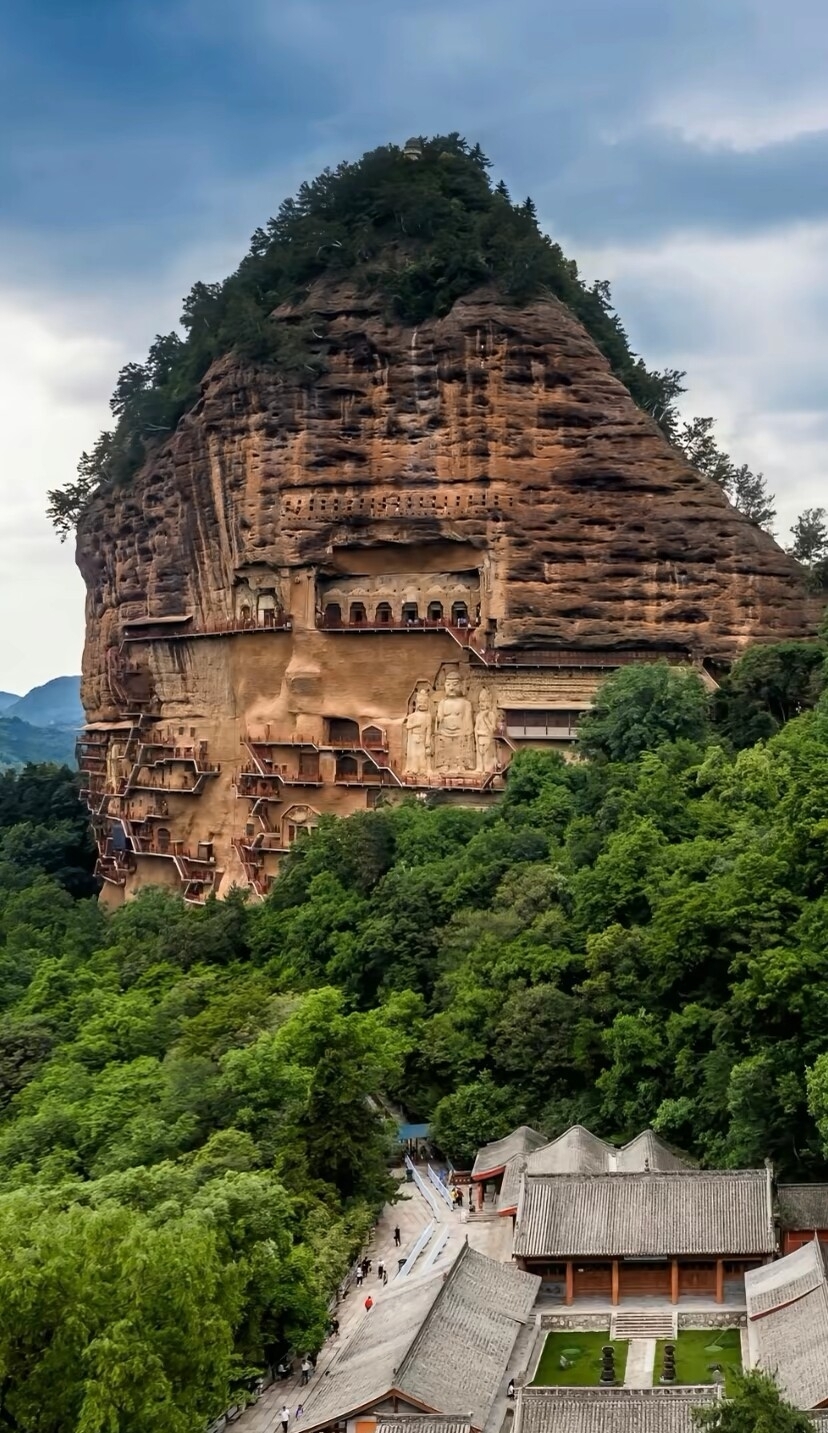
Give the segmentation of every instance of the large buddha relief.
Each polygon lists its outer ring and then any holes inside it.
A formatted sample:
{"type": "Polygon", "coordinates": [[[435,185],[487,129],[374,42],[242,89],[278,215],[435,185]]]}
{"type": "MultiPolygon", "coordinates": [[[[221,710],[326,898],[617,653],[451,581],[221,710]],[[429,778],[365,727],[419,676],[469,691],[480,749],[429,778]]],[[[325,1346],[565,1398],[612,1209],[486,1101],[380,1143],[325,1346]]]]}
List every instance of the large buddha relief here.
{"type": "Polygon", "coordinates": [[[434,728],[434,768],[438,773],[449,774],[472,770],[475,764],[474,733],[474,720],[472,704],[464,694],[463,682],[458,670],[448,668],[445,674],[444,691],[437,704],[434,728]]]}
{"type": "Polygon", "coordinates": [[[495,690],[480,684],[476,692],[476,712],[474,700],[467,694],[463,676],[457,667],[449,667],[444,670],[442,687],[436,689],[424,683],[418,684],[403,724],[403,772],[407,777],[458,776],[468,773],[489,774],[498,769],[497,734],[500,718],[495,690]]]}

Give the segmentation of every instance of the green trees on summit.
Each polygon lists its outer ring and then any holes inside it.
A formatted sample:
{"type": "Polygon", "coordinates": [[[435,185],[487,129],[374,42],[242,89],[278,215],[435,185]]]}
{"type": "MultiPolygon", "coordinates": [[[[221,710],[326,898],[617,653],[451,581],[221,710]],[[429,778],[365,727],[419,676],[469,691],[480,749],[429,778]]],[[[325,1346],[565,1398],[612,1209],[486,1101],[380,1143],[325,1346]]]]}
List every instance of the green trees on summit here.
{"type": "Polygon", "coordinates": [[[81,457],[77,479],[49,493],[49,513],[61,537],[68,535],[96,488],[126,482],[198,397],[201,381],[214,360],[228,353],[310,384],[326,366],[326,323],[321,315],[279,317],[278,306],[304,301],[318,279],[347,277],[365,292],[380,294],[389,316],[411,325],[447,313],[457,299],[481,284],[494,282],[504,297],[519,306],[544,290],[556,295],[577,315],[637,402],[667,427],[675,420],[674,400],[681,391],[681,373],[651,371],[632,353],[606,284],[585,285],[575,265],[539,228],[533,201],[513,204],[503,183],[492,184],[487,156],[456,134],[421,140],[416,161],[395,145],[381,147],[301,185],[295,198],[286,199],[264,228],[258,228],[237,271],[221,284],[196,283],[183,303],[180,334],[157,335],[145,363],[130,363],[121,370],[111,402],[115,426],[81,457]]]}
{"type": "Polygon", "coordinates": [[[695,468],[718,483],[735,507],[756,525],[771,532],[776,510],[773,505],[775,500],[762,473],[753,473],[746,464],[737,467],[728,454],[719,448],[713,433],[714,419],[710,417],[697,417],[679,427],[674,418],[668,434],[695,468]]]}

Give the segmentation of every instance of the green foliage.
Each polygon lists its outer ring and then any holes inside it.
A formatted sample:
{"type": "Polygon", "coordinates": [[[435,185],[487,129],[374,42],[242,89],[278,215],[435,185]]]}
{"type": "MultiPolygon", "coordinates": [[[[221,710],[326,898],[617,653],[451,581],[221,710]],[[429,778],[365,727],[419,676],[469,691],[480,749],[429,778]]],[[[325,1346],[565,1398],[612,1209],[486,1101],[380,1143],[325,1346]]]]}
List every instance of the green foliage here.
{"type": "Polygon", "coordinates": [[[581,724],[579,731],[579,749],[585,756],[613,761],[628,761],[664,743],[680,740],[703,741],[708,731],[708,697],[700,677],[695,673],[669,666],[666,662],[646,666],[622,668],[603,684],[591,710],[581,724]]]}
{"type": "Polygon", "coordinates": [[[812,1433],[813,1424],[807,1413],[799,1411],[782,1398],[775,1383],[769,1375],[756,1370],[733,1375],[733,1391],[723,1403],[694,1409],[693,1417],[697,1428],[714,1430],[718,1433],[812,1433]]]}
{"type": "Polygon", "coordinates": [[[805,509],[797,519],[792,528],[793,543],[789,551],[806,568],[811,586],[815,591],[828,587],[828,512],[822,507],[805,509]]]}
{"type": "Polygon", "coordinates": [[[484,1071],[475,1082],[459,1087],[453,1094],[445,1096],[435,1108],[432,1119],[433,1135],[440,1147],[451,1151],[453,1157],[470,1168],[478,1148],[483,1144],[503,1137],[516,1124],[513,1092],[495,1086],[489,1073],[484,1071]]]}
{"type": "Polygon", "coordinates": [[[211,364],[228,353],[302,384],[311,384],[325,370],[328,345],[325,320],[311,309],[313,285],[320,279],[349,277],[362,291],[380,294],[389,317],[410,325],[447,314],[456,300],[482,284],[495,283],[506,300],[521,306],[543,291],[553,293],[577,315],[637,402],[668,430],[675,424],[675,403],[684,375],[675,371],[653,372],[633,354],[604,282],[587,286],[558,246],[540,231],[533,201],[513,205],[504,184],[492,184],[487,156],[455,133],[421,140],[419,160],[412,162],[397,145],[384,146],[305,183],[252,238],[250,248],[236,272],[221,284],[196,283],[184,302],[181,323],[184,334],[157,335],[145,363],[129,363],[121,370],[111,402],[116,428],[101,434],[92,451],[81,456],[77,480],[49,493],[49,514],[62,539],[74,528],[96,490],[127,482],[198,399],[201,383],[211,364]]]}
{"type": "Polygon", "coordinates": [[[161,1225],[123,1207],[54,1209],[35,1195],[13,1195],[0,1200],[0,1393],[4,1424],[13,1428],[59,1433],[68,1428],[100,1433],[115,1427],[140,1433],[190,1433],[207,1411],[220,1411],[232,1364],[232,1329],[238,1317],[241,1284],[236,1270],[220,1261],[215,1233],[204,1220],[177,1217],[161,1225]]]}
{"type": "Polygon", "coordinates": [[[820,642],[785,642],[750,648],[734,665],[721,682],[715,697],[714,709],[717,725],[736,747],[747,747],[779,730],[791,718],[814,706],[824,686],[827,646],[820,642]]]}
{"type": "Polygon", "coordinates": [[[758,526],[770,532],[776,515],[774,494],[770,493],[762,473],[755,474],[744,464],[737,467],[728,454],[719,448],[713,435],[714,419],[710,417],[697,417],[679,427],[674,422],[668,431],[676,444],[695,468],[720,485],[734,506],[758,526]]]}
{"type": "Polygon", "coordinates": [[[0,721],[0,772],[3,768],[18,769],[28,763],[48,762],[67,763],[73,759],[75,739],[74,733],[63,729],[34,725],[17,717],[1,716],[0,721]]]}
{"type": "MultiPolygon", "coordinates": [[[[721,710],[727,733],[709,721],[706,691],[693,675],[660,667],[624,670],[599,693],[589,750],[578,762],[535,750],[516,756],[502,802],[486,810],[406,802],[321,827],[295,847],[267,901],[255,906],[238,894],[193,910],[166,890],[151,890],[108,916],[47,864],[76,819],[72,773],[34,768],[0,785],[0,1234],[2,1277],[0,1409],[4,1421],[25,1433],[64,1428],[157,1430],[200,1426],[222,1405],[240,1372],[293,1347],[320,1346],[327,1302],[390,1188],[387,1101],[430,1123],[443,1152],[467,1167],[479,1145],[527,1122],[553,1136],[577,1120],[616,1140],[650,1126],[703,1164],[738,1167],[770,1157],[785,1178],[825,1178],[828,1165],[828,714],[825,695],[798,715],[796,698],[818,643],[748,653],[721,710]],[[731,705],[741,696],[773,714],[773,735],[746,746],[731,705]]],[[[767,1403],[769,1390],[749,1384],[737,1397],[767,1403]]]]}
{"type": "Polygon", "coordinates": [[[3,906],[3,887],[12,890],[41,874],[57,880],[74,895],[89,895],[95,888],[91,874],[94,864],[94,849],[85,812],[79,798],[80,777],[66,766],[27,764],[21,771],[0,771],[0,914],[3,906]]]}

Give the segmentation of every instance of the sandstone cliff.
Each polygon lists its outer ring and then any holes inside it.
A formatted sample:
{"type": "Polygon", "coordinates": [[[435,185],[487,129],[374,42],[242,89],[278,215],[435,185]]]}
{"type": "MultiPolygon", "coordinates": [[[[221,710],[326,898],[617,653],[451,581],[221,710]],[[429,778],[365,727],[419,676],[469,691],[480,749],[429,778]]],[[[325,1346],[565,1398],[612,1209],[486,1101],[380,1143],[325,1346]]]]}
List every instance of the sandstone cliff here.
{"type": "Polygon", "coordinates": [[[89,721],[100,726],[91,792],[104,846],[127,797],[151,803],[169,775],[174,795],[166,841],[178,842],[179,868],[139,858],[163,856],[155,837],[120,824],[130,882],[168,876],[187,885],[199,841],[220,885],[253,877],[252,848],[288,846],[297,828],[325,809],[346,812],[375,799],[368,787],[410,781],[453,788],[491,792],[519,739],[558,739],[587,703],[602,670],[632,652],[695,661],[732,659],[748,642],[808,635],[814,622],[796,564],[684,461],[634,403],[577,320],[553,297],[511,308],[486,288],[458,301],[447,317],[404,328],[387,320],[381,305],[346,284],[316,285],[303,308],[283,307],[278,322],[288,326],[309,315],[326,348],[327,372],[309,384],[223,358],[207,374],[198,403],[129,487],[95,497],[79,525],[78,560],[88,591],[83,693],[89,721]],[[455,765],[436,760],[447,669],[459,673],[455,765]],[[488,712],[499,713],[500,749],[480,745],[488,712]],[[422,743],[409,717],[424,717],[422,743]],[[147,724],[164,738],[147,745],[147,724]]]}
{"type": "Polygon", "coordinates": [[[195,628],[232,617],[240,570],[258,565],[290,571],[325,565],[339,548],[416,547],[446,540],[466,544],[489,565],[497,645],[678,649],[731,658],[750,640],[804,635],[812,629],[797,567],[770,537],[733,509],[716,485],[695,473],[634,404],[576,320],[551,297],[518,312],[484,292],[457,303],[449,316],[410,330],[389,325],[378,308],[341,286],[314,293],[310,308],[325,317],[330,369],[310,387],[225,360],[210,371],[199,403],[130,489],[94,500],[80,527],[77,558],[89,592],[84,697],[91,714],[106,706],[102,653],[131,617],[193,613],[195,628]]]}

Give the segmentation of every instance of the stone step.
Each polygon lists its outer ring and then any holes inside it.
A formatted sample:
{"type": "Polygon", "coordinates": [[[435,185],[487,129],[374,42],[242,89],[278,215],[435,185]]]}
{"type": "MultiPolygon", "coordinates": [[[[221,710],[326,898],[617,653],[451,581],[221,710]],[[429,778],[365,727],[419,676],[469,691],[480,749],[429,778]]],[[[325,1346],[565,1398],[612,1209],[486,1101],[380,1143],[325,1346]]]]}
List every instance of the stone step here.
{"type": "Polygon", "coordinates": [[[677,1317],[675,1312],[665,1311],[630,1310],[614,1312],[611,1317],[611,1339],[664,1339],[675,1338],[677,1331],[677,1317]]]}

